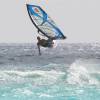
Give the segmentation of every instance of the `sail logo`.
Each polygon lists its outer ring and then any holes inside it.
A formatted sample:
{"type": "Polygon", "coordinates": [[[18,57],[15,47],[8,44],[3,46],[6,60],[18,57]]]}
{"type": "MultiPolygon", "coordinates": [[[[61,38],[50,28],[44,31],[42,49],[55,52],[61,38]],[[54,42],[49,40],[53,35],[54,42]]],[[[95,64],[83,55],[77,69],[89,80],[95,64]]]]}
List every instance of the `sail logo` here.
{"type": "Polygon", "coordinates": [[[38,8],[34,8],[35,13],[39,13],[39,9],[38,8]]]}

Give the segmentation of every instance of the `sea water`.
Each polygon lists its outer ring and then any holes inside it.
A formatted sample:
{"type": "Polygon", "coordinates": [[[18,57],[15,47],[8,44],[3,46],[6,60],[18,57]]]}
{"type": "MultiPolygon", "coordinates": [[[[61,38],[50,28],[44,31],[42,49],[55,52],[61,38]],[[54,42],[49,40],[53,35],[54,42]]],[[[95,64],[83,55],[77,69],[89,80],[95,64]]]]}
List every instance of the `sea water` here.
{"type": "Polygon", "coordinates": [[[40,57],[38,54],[37,46],[34,44],[0,44],[0,100],[100,100],[100,44],[98,43],[91,43],[93,44],[88,43],[84,44],[79,43],[77,44],[60,44],[54,48],[52,49],[45,48],[41,48],[42,55],[40,57]]]}

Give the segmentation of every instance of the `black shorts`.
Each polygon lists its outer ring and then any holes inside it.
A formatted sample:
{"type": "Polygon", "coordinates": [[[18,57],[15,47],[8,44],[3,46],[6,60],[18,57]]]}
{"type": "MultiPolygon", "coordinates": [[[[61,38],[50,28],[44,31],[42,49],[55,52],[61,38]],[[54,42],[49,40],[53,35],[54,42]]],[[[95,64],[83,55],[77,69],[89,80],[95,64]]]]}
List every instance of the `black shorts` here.
{"type": "Polygon", "coordinates": [[[48,47],[48,43],[44,43],[46,44],[42,44],[41,46],[46,47],[48,47]]]}

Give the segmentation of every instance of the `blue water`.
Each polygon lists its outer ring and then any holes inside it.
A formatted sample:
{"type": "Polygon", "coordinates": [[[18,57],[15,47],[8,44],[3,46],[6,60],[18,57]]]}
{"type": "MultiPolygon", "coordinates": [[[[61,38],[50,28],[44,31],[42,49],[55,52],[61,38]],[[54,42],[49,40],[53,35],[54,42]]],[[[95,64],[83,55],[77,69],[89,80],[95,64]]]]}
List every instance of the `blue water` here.
{"type": "Polygon", "coordinates": [[[35,44],[0,44],[0,100],[99,100],[100,98],[100,45],[99,43],[87,44],[82,44],[78,43],[80,44],[61,44],[57,45],[54,49],[48,49],[42,48],[42,55],[38,56],[37,48],[35,44]]]}

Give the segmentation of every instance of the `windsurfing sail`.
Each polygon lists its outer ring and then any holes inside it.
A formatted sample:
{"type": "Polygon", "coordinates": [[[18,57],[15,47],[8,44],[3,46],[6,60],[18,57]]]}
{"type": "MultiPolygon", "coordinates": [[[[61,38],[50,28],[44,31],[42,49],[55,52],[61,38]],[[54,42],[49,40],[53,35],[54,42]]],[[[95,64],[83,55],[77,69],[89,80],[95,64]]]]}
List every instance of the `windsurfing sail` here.
{"type": "Polygon", "coordinates": [[[31,5],[27,4],[27,10],[30,18],[32,22],[38,30],[38,34],[40,32],[45,36],[49,38],[53,38],[54,40],[61,39],[65,39],[66,38],[61,31],[56,25],[55,23],[48,15],[40,6],[35,5],[31,5]]]}

